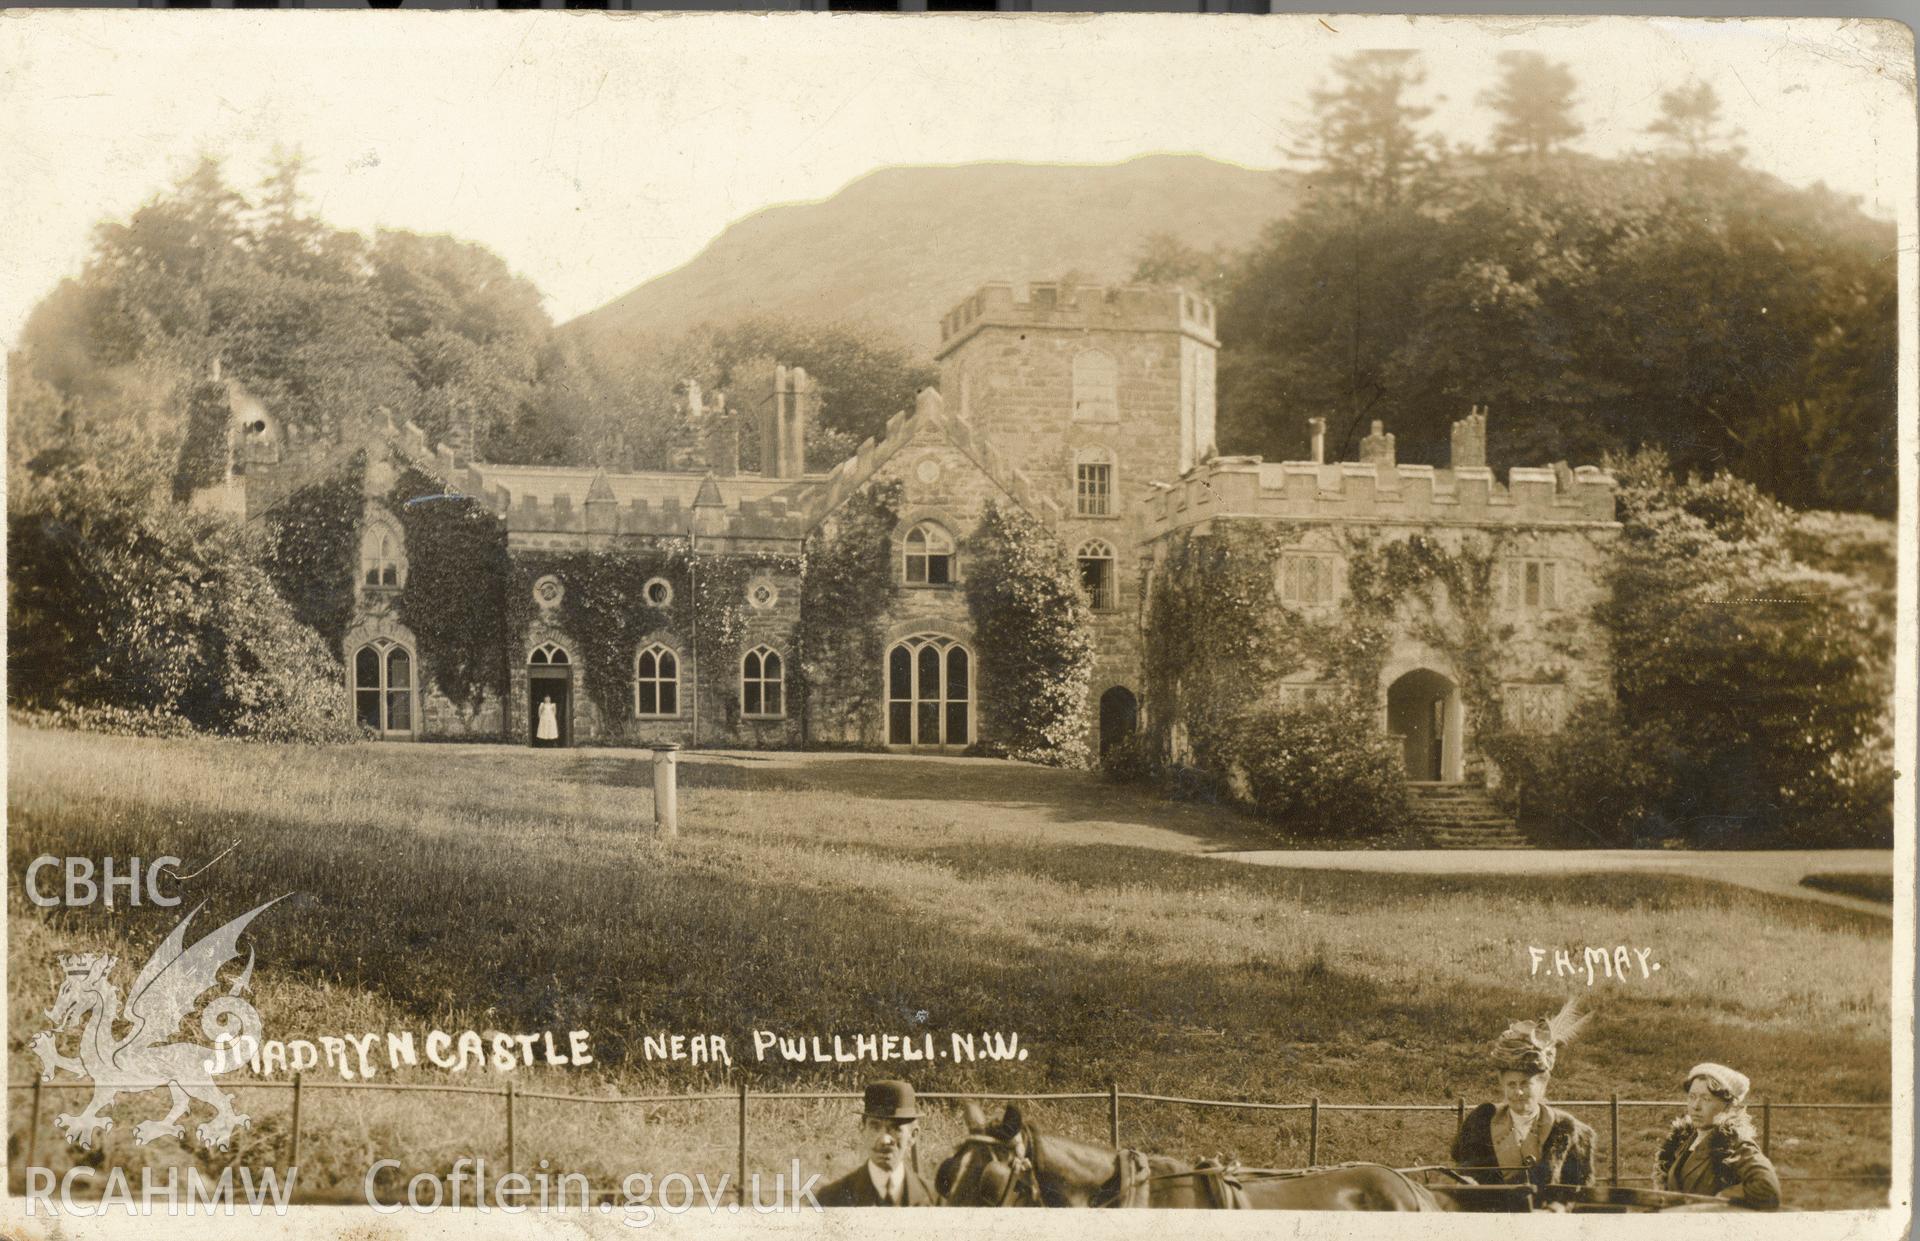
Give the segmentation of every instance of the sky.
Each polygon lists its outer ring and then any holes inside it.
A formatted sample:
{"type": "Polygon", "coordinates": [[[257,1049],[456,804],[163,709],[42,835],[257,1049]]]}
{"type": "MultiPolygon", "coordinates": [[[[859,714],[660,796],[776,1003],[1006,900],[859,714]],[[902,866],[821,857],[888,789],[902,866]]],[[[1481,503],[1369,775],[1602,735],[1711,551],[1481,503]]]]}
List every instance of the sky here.
{"type": "Polygon", "coordinates": [[[7,10],[0,20],[0,338],[12,344],[34,303],[83,267],[96,223],[123,218],[210,154],[225,160],[230,182],[251,191],[276,145],[306,155],[311,209],[335,227],[443,232],[487,245],[543,291],[556,322],[575,317],[692,258],[730,222],[774,204],[821,199],[881,166],[998,161],[1108,164],[1155,152],[1195,152],[1249,167],[1277,167],[1309,117],[1310,92],[1328,82],[1334,57],[1369,47],[1420,50],[1433,128],[1455,143],[1483,141],[1490,119],[1477,98],[1494,83],[1500,51],[1533,50],[1569,64],[1579,80],[1580,149],[1604,156],[1647,147],[1661,92],[1694,79],[1714,85],[1754,164],[1802,186],[1822,181],[1889,219],[1910,213],[1915,183],[1912,48],[1905,28],[1887,23],[1793,20],[1146,16],[859,17],[821,14],[663,16],[651,14],[7,10]]]}

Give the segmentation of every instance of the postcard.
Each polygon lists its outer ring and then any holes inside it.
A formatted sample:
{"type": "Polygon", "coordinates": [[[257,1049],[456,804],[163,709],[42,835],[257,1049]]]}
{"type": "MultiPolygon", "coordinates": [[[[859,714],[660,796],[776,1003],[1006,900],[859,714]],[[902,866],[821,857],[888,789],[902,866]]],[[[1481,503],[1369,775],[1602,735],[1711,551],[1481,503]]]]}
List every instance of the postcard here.
{"type": "Polygon", "coordinates": [[[1912,32],[1890,21],[1695,19],[48,12],[0,17],[0,315],[7,351],[8,1237],[702,1235],[1484,1235],[1489,1213],[1534,1236],[1588,1214],[1581,1236],[1901,1236],[1912,1199],[1915,122],[1912,32]]]}

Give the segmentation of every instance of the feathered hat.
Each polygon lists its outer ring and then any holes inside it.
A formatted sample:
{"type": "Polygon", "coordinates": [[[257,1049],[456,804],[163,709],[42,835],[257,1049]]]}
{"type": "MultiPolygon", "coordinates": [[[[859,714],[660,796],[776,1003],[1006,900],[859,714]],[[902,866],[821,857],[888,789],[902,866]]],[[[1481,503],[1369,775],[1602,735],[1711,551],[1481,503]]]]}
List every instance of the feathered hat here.
{"type": "Polygon", "coordinates": [[[1571,1040],[1590,1018],[1579,1011],[1577,999],[1569,998],[1557,1014],[1546,1019],[1517,1021],[1509,1025],[1492,1046],[1492,1057],[1499,1069],[1534,1073],[1551,1071],[1554,1067],[1560,1047],[1571,1040]]]}

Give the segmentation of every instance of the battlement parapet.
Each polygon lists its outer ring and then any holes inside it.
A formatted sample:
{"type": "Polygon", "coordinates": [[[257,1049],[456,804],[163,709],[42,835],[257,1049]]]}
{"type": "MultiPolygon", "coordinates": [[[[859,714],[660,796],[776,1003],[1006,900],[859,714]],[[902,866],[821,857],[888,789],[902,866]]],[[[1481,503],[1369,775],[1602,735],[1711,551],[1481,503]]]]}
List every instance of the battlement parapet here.
{"type": "Polygon", "coordinates": [[[1019,286],[1006,281],[986,283],[941,319],[941,342],[935,357],[943,356],[979,330],[988,326],[1124,330],[1178,331],[1217,346],[1215,308],[1207,298],[1181,288],[1146,285],[1097,286],[1057,282],[1037,282],[1019,286]]]}
{"type": "Polygon", "coordinates": [[[1616,524],[1614,478],[1596,467],[1581,466],[1562,475],[1551,467],[1513,467],[1503,487],[1488,467],[1439,468],[1427,465],[1388,465],[1359,462],[1262,462],[1258,457],[1210,460],[1145,500],[1151,534],[1156,535],[1218,517],[1308,521],[1423,522],[1498,526],[1616,524]]]}
{"type": "Polygon", "coordinates": [[[504,487],[489,486],[476,493],[504,518],[509,535],[591,535],[616,546],[619,540],[688,537],[690,530],[704,537],[782,541],[802,538],[808,529],[804,511],[785,496],[762,497],[734,496],[722,507],[697,509],[677,495],[629,499],[623,502],[596,497],[577,504],[572,496],[561,494],[546,500],[528,493],[515,497],[504,487]]]}

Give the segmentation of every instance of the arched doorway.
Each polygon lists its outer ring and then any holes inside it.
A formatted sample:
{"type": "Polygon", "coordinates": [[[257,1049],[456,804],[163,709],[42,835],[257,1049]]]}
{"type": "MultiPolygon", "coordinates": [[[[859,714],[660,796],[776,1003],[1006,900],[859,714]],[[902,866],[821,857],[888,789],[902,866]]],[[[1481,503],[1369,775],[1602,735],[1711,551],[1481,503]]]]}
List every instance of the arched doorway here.
{"type": "Polygon", "coordinates": [[[1099,751],[1104,756],[1111,747],[1131,739],[1137,730],[1138,720],[1138,702],[1133,692],[1122,686],[1113,686],[1102,694],[1099,706],[1099,751]]]}
{"type": "Polygon", "coordinates": [[[887,663],[888,746],[924,749],[962,749],[973,741],[972,655],[964,645],[942,635],[922,634],[905,639],[890,648],[887,663]]]}
{"type": "Polygon", "coordinates": [[[572,718],[571,703],[572,667],[569,653],[563,648],[551,643],[539,645],[531,654],[528,663],[528,723],[530,744],[537,748],[570,747],[572,739],[572,718]]]}
{"type": "Polygon", "coordinates": [[[1461,709],[1459,691],[1452,681],[1438,672],[1423,668],[1406,673],[1391,684],[1387,694],[1387,730],[1402,740],[1407,778],[1413,781],[1458,781],[1461,777],[1461,709]]]}

